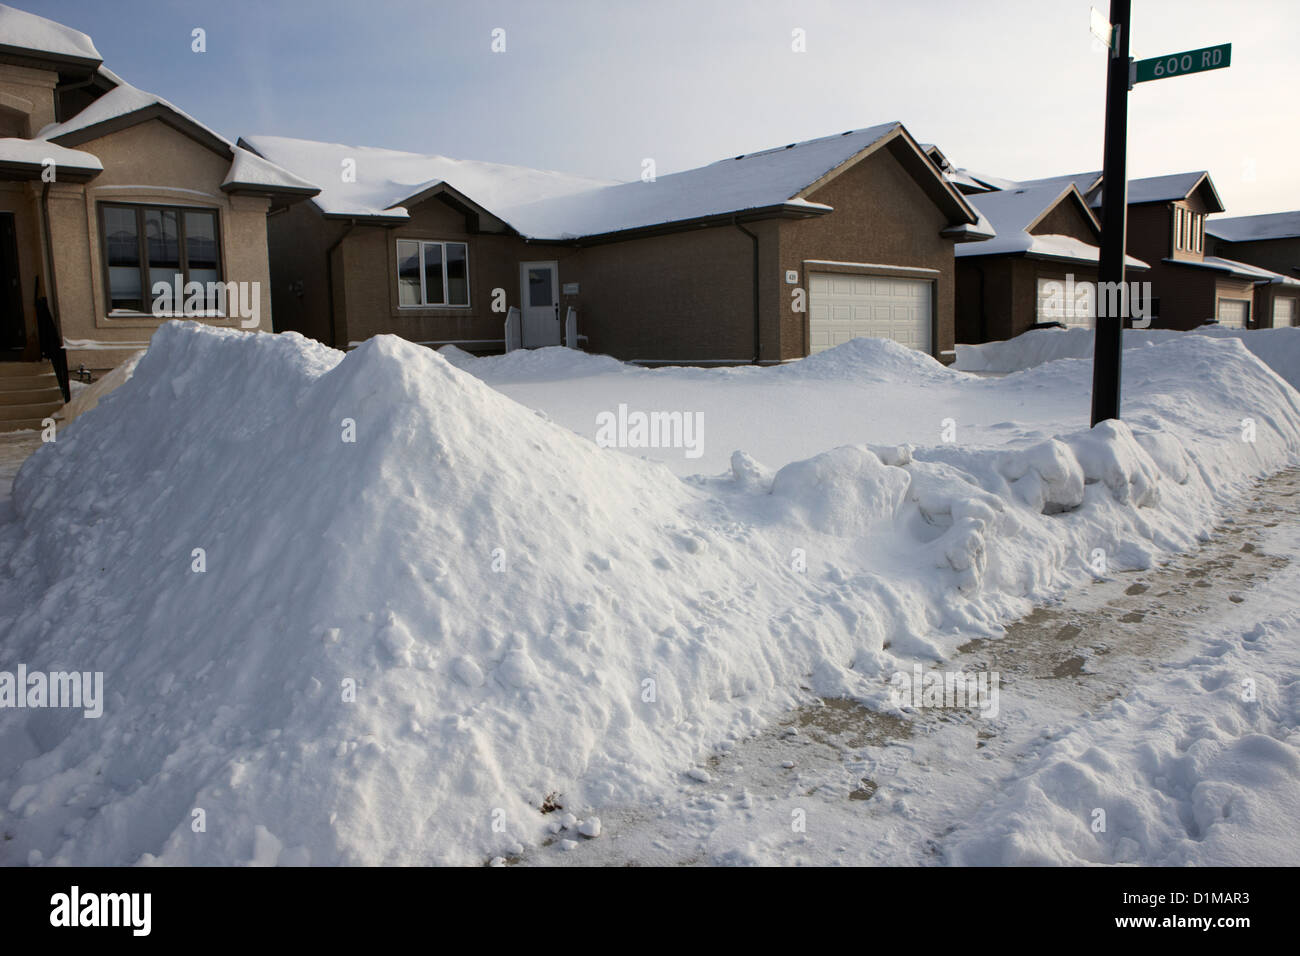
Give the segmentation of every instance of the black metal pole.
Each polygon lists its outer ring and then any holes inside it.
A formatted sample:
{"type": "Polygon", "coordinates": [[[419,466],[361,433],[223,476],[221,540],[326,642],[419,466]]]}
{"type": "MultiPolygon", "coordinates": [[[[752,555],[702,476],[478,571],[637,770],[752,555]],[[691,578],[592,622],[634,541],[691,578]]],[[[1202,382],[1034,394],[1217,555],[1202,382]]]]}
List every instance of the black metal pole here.
{"type": "Polygon", "coordinates": [[[1128,300],[1125,273],[1127,193],[1126,156],[1127,113],[1130,67],[1129,53],[1131,0],[1111,0],[1110,19],[1113,28],[1111,56],[1108,63],[1103,178],[1102,235],[1099,264],[1091,424],[1094,426],[1103,420],[1120,418],[1123,306],[1128,300]],[[1106,296],[1101,290],[1107,287],[1122,290],[1122,296],[1106,296]],[[1105,307],[1108,301],[1122,306],[1114,310],[1105,307]]]}

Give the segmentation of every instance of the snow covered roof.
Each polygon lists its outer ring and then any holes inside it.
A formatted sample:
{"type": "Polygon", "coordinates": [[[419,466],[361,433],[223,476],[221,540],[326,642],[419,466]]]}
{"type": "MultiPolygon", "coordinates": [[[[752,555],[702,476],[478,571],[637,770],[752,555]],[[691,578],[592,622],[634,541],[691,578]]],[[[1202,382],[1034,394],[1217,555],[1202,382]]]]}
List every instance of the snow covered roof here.
{"type": "Polygon", "coordinates": [[[1293,238],[1300,237],[1300,210],[1240,217],[1221,218],[1208,220],[1205,227],[1207,233],[1223,240],[1231,242],[1241,242],[1293,238]]]}
{"type": "MultiPolygon", "coordinates": [[[[1042,185],[988,192],[970,198],[970,202],[991,222],[997,237],[974,246],[959,246],[954,250],[957,257],[1022,254],[1045,258],[1097,262],[1100,252],[1097,246],[1069,236],[1051,234],[1035,235],[1032,229],[1062,201],[1074,201],[1079,205],[1081,214],[1090,215],[1078,191],[1071,181],[1065,180],[1064,186],[1052,180],[1042,185]]],[[[1127,264],[1134,268],[1148,268],[1147,263],[1128,255],[1127,264]]]]}
{"type": "Polygon", "coordinates": [[[1012,180],[983,174],[964,168],[955,170],[954,175],[959,176],[982,189],[991,191],[1013,189],[1022,184],[1012,180]]]}
{"type": "Polygon", "coordinates": [[[82,141],[95,137],[87,134],[93,132],[94,128],[137,112],[152,108],[163,109],[187,121],[228,146],[233,145],[192,116],[162,97],[135,87],[119,79],[119,85],[102,95],[74,116],[63,122],[49,125],[40,131],[40,137],[53,140],[64,138],[82,141]]]}
{"type": "Polygon", "coordinates": [[[0,5],[0,50],[10,54],[21,52],[33,54],[36,59],[51,58],[76,62],[89,67],[97,65],[102,59],[89,36],[79,31],[40,16],[5,5],[0,5]]]}
{"type": "Polygon", "coordinates": [[[156,117],[178,128],[233,161],[221,188],[228,192],[255,192],[260,194],[313,195],[319,192],[319,187],[267,160],[237,146],[161,96],[133,87],[114,74],[104,71],[105,78],[117,84],[74,116],[60,123],[48,125],[39,132],[40,141],[62,140],[67,146],[76,146],[112,132],[121,123],[129,124],[133,117],[142,121],[156,117]]]}
{"type": "Polygon", "coordinates": [[[1292,286],[1300,286],[1299,280],[1253,265],[1220,257],[1207,255],[1201,260],[1164,259],[1166,263],[1209,269],[1232,274],[1259,282],[1292,286]]]}
{"type": "Polygon", "coordinates": [[[659,176],[652,182],[636,181],[534,203],[520,211],[529,221],[542,221],[547,232],[568,237],[591,236],[784,206],[822,212],[830,211],[827,206],[809,202],[804,194],[840,166],[902,128],[900,123],[887,124],[738,156],[674,174],[659,176]]]}
{"type": "Polygon", "coordinates": [[[263,157],[322,185],[314,202],[326,215],[346,217],[408,218],[403,204],[443,183],[527,234],[510,218],[514,209],[538,199],[607,186],[615,182],[497,163],[467,160],[379,148],[354,146],[275,136],[242,137],[239,142],[263,157]],[[341,174],[348,159],[355,165],[355,181],[346,182],[341,174]]]}
{"type": "MultiPolygon", "coordinates": [[[[261,155],[324,185],[315,202],[324,213],[331,216],[406,218],[405,207],[438,185],[445,185],[503,220],[525,237],[544,239],[577,239],[759,210],[784,210],[795,216],[830,212],[830,207],[810,201],[806,195],[842,166],[870,148],[907,134],[900,123],[887,124],[744,155],[647,181],[620,183],[494,163],[450,159],[446,157],[267,136],[246,137],[240,141],[261,155]],[[356,182],[343,182],[340,172],[346,159],[355,162],[356,182]]],[[[978,215],[949,187],[954,210],[974,224],[978,215]]],[[[918,160],[933,168],[918,151],[918,160]]],[[[937,176],[937,188],[946,188],[937,176]]]]}
{"type": "Polygon", "coordinates": [[[56,177],[61,170],[74,170],[94,174],[102,171],[103,167],[99,159],[90,153],[60,146],[41,139],[0,138],[0,167],[20,168],[29,167],[35,172],[39,172],[47,159],[54,161],[56,177]]]}
{"type": "MultiPolygon", "coordinates": [[[[1222,212],[1225,208],[1215,189],[1207,171],[1202,170],[1129,180],[1127,200],[1129,205],[1156,202],[1167,202],[1185,199],[1202,186],[1208,189],[1211,212],[1222,212]]],[[[1090,204],[1095,208],[1100,208],[1103,200],[1104,185],[1090,199],[1090,204]]]]}
{"type": "Polygon", "coordinates": [[[230,169],[221,187],[225,191],[255,191],[262,189],[278,192],[296,192],[314,196],[320,192],[320,187],[237,145],[233,150],[234,156],[230,169]]]}
{"type": "Polygon", "coordinates": [[[1023,181],[1019,184],[1024,187],[1051,186],[1063,188],[1069,185],[1074,185],[1081,195],[1085,196],[1095,187],[1101,183],[1102,171],[1092,171],[1023,181]]]}

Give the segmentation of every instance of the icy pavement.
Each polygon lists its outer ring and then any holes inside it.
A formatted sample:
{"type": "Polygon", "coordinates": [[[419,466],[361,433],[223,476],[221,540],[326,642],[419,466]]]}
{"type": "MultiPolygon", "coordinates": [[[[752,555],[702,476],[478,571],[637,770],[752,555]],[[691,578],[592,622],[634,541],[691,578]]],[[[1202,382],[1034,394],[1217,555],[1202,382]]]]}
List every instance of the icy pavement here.
{"type": "Polygon", "coordinates": [[[1196,780],[1196,753],[1213,736],[1194,712],[1182,715],[1182,739],[1173,742],[1171,759],[1162,759],[1160,722],[1197,709],[1187,705],[1216,691],[1239,695],[1237,681],[1263,671],[1283,683],[1271,692],[1283,718],[1272,725],[1264,713],[1234,728],[1218,718],[1219,751],[1246,747],[1294,770],[1297,734],[1295,644],[1300,568],[1300,469],[1290,469],[1260,483],[1257,495],[1224,520],[1204,546],[1153,571],[1118,574],[1012,623],[1000,638],[971,640],[947,666],[1001,673],[1001,713],[992,720],[955,710],[919,710],[904,719],[841,699],[821,700],[791,712],[766,733],[725,746],[682,782],[676,798],[653,808],[599,807],[604,838],[587,841],[561,830],[551,844],[510,862],[527,865],[902,864],[1072,862],[1296,864],[1298,858],[1291,827],[1300,799],[1294,792],[1271,817],[1249,801],[1250,779],[1196,780]],[[1149,738],[1128,741],[1146,778],[1110,785],[1127,756],[1103,732],[1118,706],[1121,736],[1149,738]],[[1034,803],[1057,803],[1073,787],[1082,798],[1076,833],[1034,803]],[[1169,803],[1173,826],[1138,826],[1128,803],[1169,803]],[[1233,669],[1236,651],[1275,658],[1233,669]],[[1069,747],[1079,728],[1103,729],[1081,747],[1069,747]],[[1043,773],[1063,778],[1055,793],[1033,783],[1043,773]],[[1094,830],[1095,810],[1112,806],[1107,830],[1094,830]],[[1102,785],[1094,790],[1088,765],[1101,768],[1102,785]],[[1073,750],[1074,760],[1054,760],[1053,750],[1073,750]]]}

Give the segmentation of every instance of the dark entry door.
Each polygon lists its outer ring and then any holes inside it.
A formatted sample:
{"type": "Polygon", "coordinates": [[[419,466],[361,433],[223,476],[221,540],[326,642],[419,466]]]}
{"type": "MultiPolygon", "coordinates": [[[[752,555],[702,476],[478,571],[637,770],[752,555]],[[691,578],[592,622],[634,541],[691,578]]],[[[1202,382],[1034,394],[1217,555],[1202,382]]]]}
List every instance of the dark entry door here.
{"type": "Polygon", "coordinates": [[[17,251],[15,216],[11,213],[0,213],[0,360],[20,360],[26,343],[26,332],[17,251]]]}

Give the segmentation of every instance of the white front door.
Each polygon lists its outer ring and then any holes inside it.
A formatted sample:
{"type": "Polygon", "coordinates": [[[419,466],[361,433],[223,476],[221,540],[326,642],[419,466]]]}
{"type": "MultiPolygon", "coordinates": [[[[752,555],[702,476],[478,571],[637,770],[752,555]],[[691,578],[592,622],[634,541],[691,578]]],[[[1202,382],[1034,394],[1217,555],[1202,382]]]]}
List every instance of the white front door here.
{"type": "Polygon", "coordinates": [[[931,349],[931,281],[840,273],[810,273],[809,324],[810,355],[840,345],[856,337],[874,337],[889,338],[903,345],[928,353],[931,349]]]}
{"type": "Polygon", "coordinates": [[[1296,300],[1291,298],[1276,298],[1273,304],[1273,328],[1297,326],[1296,300]]]}
{"type": "Polygon", "coordinates": [[[560,345],[562,329],[559,306],[558,264],[554,261],[521,263],[520,270],[522,313],[522,344],[525,349],[560,345]]]}

